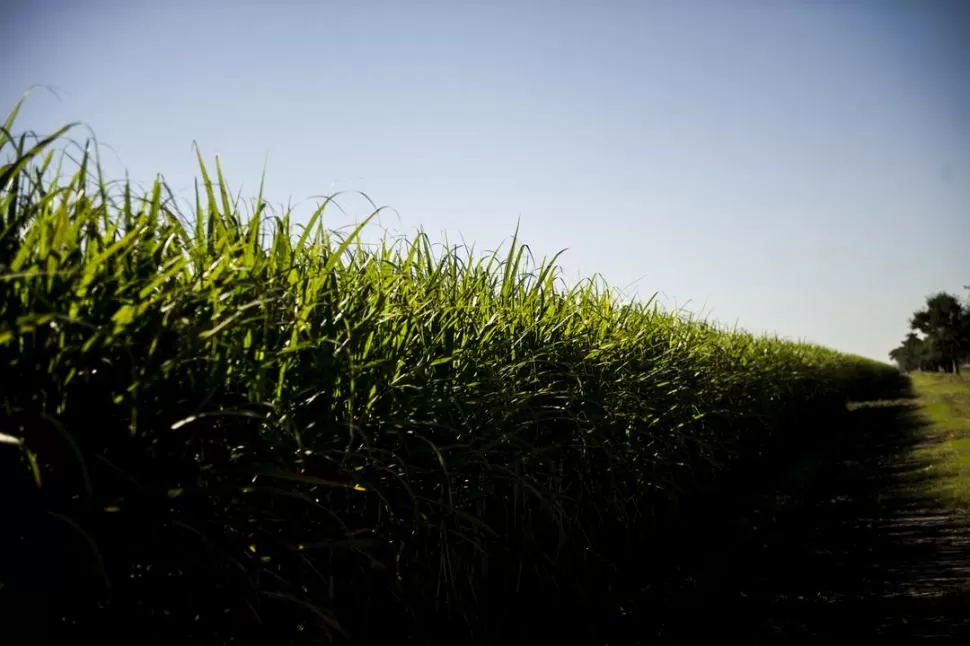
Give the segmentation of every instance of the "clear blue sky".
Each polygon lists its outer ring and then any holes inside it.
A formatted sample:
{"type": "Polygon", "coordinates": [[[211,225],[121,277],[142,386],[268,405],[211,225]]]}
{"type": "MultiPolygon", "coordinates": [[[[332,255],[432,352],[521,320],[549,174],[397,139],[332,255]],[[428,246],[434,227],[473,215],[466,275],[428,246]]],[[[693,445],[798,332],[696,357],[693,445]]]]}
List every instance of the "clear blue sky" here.
{"type": "MultiPolygon", "coordinates": [[[[958,294],[970,280],[970,2],[921,1],[495,2],[139,2],[16,1],[4,9],[2,99],[10,106],[30,84],[51,84],[60,94],[33,92],[20,127],[47,130],[71,120],[82,120],[111,148],[106,161],[143,182],[161,171],[177,194],[189,196],[194,175],[193,139],[208,158],[219,153],[233,188],[254,194],[267,159],[268,195],[277,205],[339,190],[359,190],[398,210],[382,222],[398,232],[421,226],[434,237],[464,238],[488,250],[509,237],[520,220],[522,234],[539,256],[567,248],[562,262],[567,280],[600,272],[608,282],[644,299],[659,291],[662,302],[758,332],[768,331],[882,359],[907,331],[907,318],[929,292],[944,289],[958,294]]],[[[347,216],[334,214],[328,225],[338,228],[368,212],[362,200],[346,199],[347,216]]]]}

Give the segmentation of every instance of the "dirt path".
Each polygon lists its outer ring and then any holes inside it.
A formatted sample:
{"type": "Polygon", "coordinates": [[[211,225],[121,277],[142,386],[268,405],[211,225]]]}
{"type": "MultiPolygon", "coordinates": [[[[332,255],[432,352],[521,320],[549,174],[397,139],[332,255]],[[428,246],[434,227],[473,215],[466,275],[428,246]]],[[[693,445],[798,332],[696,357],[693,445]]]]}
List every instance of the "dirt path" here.
{"type": "Polygon", "coordinates": [[[636,635],[637,625],[651,625],[631,643],[702,643],[698,639],[746,643],[818,643],[860,638],[865,644],[950,640],[970,644],[970,585],[970,524],[967,517],[948,509],[925,493],[935,470],[918,457],[931,435],[915,400],[860,407],[847,415],[848,432],[830,433],[792,463],[780,467],[767,491],[764,481],[749,484],[747,496],[734,494],[713,505],[703,525],[692,528],[686,541],[676,548],[684,581],[697,583],[663,597],[660,610],[656,602],[640,605],[622,631],[636,635]]]}

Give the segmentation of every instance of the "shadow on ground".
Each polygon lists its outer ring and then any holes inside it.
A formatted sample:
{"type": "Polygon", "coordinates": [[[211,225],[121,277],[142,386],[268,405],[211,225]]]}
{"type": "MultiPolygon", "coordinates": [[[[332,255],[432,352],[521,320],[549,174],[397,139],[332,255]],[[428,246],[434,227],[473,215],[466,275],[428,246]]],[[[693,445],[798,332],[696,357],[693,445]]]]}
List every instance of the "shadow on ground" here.
{"type": "Polygon", "coordinates": [[[970,529],[923,492],[934,471],[913,456],[925,439],[915,403],[907,399],[859,407],[846,414],[841,432],[820,433],[815,443],[795,459],[778,460],[769,477],[759,468],[757,479],[741,475],[720,499],[712,501],[669,549],[673,586],[645,591],[624,610],[625,616],[614,624],[615,635],[609,643],[693,643],[698,639],[739,640],[743,643],[797,643],[864,638],[869,643],[946,639],[965,640],[970,636],[970,529]]]}

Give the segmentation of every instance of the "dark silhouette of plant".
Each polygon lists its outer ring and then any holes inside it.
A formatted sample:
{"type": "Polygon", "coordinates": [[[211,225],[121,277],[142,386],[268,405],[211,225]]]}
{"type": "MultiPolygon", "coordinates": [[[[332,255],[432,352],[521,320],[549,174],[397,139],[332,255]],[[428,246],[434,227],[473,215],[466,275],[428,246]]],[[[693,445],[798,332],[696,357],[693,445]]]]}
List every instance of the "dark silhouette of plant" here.
{"type": "Polygon", "coordinates": [[[911,331],[900,346],[890,351],[889,356],[899,367],[902,371],[909,372],[915,370],[920,369],[924,360],[924,341],[911,331]]]}
{"type": "Polygon", "coordinates": [[[927,297],[925,308],[914,313],[910,323],[912,329],[922,332],[931,344],[932,353],[927,359],[946,372],[959,372],[961,363],[970,349],[970,311],[956,297],[943,291],[927,297]]]}

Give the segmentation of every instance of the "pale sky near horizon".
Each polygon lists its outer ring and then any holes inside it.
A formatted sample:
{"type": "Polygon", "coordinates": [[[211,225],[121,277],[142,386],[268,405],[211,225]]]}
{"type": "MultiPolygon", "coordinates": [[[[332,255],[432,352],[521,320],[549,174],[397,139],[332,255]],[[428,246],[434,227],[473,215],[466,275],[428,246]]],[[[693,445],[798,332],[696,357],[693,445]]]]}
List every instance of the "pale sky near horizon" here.
{"type": "MultiPolygon", "coordinates": [[[[69,121],[82,121],[104,142],[107,166],[144,183],[160,171],[178,195],[188,196],[196,173],[193,140],[208,160],[218,153],[232,188],[254,196],[265,165],[268,198],[277,205],[337,191],[361,191],[397,211],[382,218],[383,225],[404,233],[422,226],[433,239],[467,240],[483,251],[508,240],[519,222],[521,236],[539,256],[567,249],[561,260],[567,282],[597,273],[630,296],[658,299],[729,325],[801,339],[883,360],[907,331],[907,318],[931,292],[945,290],[963,296],[970,281],[970,0],[613,2],[609,1],[186,2],[16,0],[6,10],[0,100],[10,107],[29,85],[46,84],[58,92],[33,91],[16,129],[50,130],[69,121]]],[[[370,212],[363,200],[347,197],[327,225],[340,228],[370,212]]]]}

